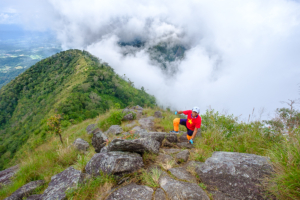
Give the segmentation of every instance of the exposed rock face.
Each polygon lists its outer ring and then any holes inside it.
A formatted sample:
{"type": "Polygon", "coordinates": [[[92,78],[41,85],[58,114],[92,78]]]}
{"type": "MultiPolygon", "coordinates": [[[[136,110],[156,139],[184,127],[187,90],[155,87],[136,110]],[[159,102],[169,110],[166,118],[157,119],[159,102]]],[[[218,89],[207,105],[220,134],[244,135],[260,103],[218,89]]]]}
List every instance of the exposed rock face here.
{"type": "Polygon", "coordinates": [[[160,187],[167,193],[169,199],[176,200],[188,199],[199,200],[209,200],[209,198],[202,188],[197,185],[198,184],[179,181],[173,179],[168,176],[161,176],[159,180],[160,187]]]}
{"type": "Polygon", "coordinates": [[[178,163],[182,162],[186,162],[188,159],[190,154],[188,150],[186,150],[179,152],[176,156],[177,162],[180,162],[178,163]]]}
{"type": "Polygon", "coordinates": [[[111,194],[110,194],[106,200],[135,200],[133,199],[140,200],[152,200],[153,189],[147,186],[140,185],[134,184],[136,183],[132,183],[123,187],[122,187],[111,194]]]}
{"type": "Polygon", "coordinates": [[[128,121],[135,119],[134,118],[133,114],[131,113],[127,114],[123,117],[123,120],[128,121]]]}
{"type": "Polygon", "coordinates": [[[117,125],[113,125],[104,133],[109,134],[118,135],[122,133],[123,131],[121,126],[117,125]]]}
{"type": "Polygon", "coordinates": [[[77,148],[76,149],[84,151],[87,151],[89,147],[89,143],[84,140],[80,138],[78,138],[74,141],[73,145],[77,148]]]}
{"type": "Polygon", "coordinates": [[[161,146],[163,140],[166,138],[169,142],[174,143],[178,142],[177,141],[177,136],[176,134],[161,132],[151,132],[147,133],[140,133],[140,137],[143,138],[151,138],[159,142],[161,146]]]}
{"type": "Polygon", "coordinates": [[[4,199],[7,200],[21,200],[24,198],[22,197],[27,197],[34,192],[34,190],[40,186],[41,186],[46,183],[45,182],[44,180],[40,180],[36,181],[33,181],[28,183],[21,187],[13,193],[12,194],[12,195],[4,199]]]}
{"type": "Polygon", "coordinates": [[[158,118],[162,118],[162,113],[159,111],[157,111],[154,113],[154,117],[158,118]]]}
{"type": "Polygon", "coordinates": [[[152,116],[145,118],[138,119],[140,120],[138,121],[141,127],[142,128],[150,131],[153,130],[154,130],[154,119],[156,119],[152,116]]]}
{"type": "Polygon", "coordinates": [[[166,154],[171,154],[178,153],[182,150],[180,149],[161,149],[159,150],[166,154]]]}
{"type": "Polygon", "coordinates": [[[191,149],[195,147],[191,144],[186,142],[179,142],[181,143],[177,143],[177,147],[178,145],[180,148],[184,148],[191,149]]]}
{"type": "Polygon", "coordinates": [[[138,105],[133,107],[131,108],[133,109],[138,110],[142,110],[144,109],[140,106],[138,105]]]}
{"type": "Polygon", "coordinates": [[[30,196],[25,200],[41,200],[41,196],[43,195],[37,194],[36,195],[32,195],[30,196]]]}
{"type": "Polygon", "coordinates": [[[158,141],[152,139],[144,138],[138,138],[140,139],[128,140],[118,139],[114,139],[108,146],[108,151],[124,151],[140,153],[149,152],[157,154],[159,153],[159,149],[160,145],[158,141]]]}
{"type": "Polygon", "coordinates": [[[174,175],[176,178],[189,182],[197,183],[197,181],[195,177],[185,169],[181,167],[177,167],[179,168],[172,168],[168,170],[172,173],[170,174],[174,175]]]}
{"type": "Polygon", "coordinates": [[[230,152],[214,152],[212,156],[205,161],[205,163],[197,167],[196,170],[202,181],[207,185],[215,187],[221,192],[233,198],[240,199],[263,199],[263,191],[261,187],[260,180],[266,176],[270,175],[272,171],[272,167],[269,163],[267,158],[265,157],[249,154],[230,152]]]}
{"type": "Polygon", "coordinates": [[[100,152],[101,153],[109,152],[108,151],[108,147],[106,146],[102,148],[100,152]]]}
{"type": "Polygon", "coordinates": [[[139,126],[135,126],[131,131],[132,133],[132,130],[135,134],[139,134],[140,135],[144,133],[148,133],[147,130],[143,129],[139,126]]]}
{"type": "Polygon", "coordinates": [[[174,160],[172,156],[164,154],[159,153],[159,155],[158,155],[156,160],[159,162],[163,163],[164,164],[173,160],[174,160]]]}
{"type": "Polygon", "coordinates": [[[18,165],[11,167],[2,171],[0,171],[0,188],[5,185],[7,185],[11,183],[11,179],[13,176],[17,171],[19,167],[18,165]]]}
{"type": "Polygon", "coordinates": [[[165,193],[162,189],[158,188],[159,189],[156,189],[155,193],[154,200],[167,200],[167,197],[165,193]]]}
{"type": "Polygon", "coordinates": [[[92,158],[87,164],[85,168],[86,172],[93,175],[94,176],[100,175],[100,171],[103,171],[104,173],[111,174],[117,174],[115,175],[126,173],[130,173],[137,170],[142,167],[144,166],[142,156],[141,158],[140,154],[135,153],[123,152],[109,152],[105,153],[101,153],[95,154],[92,158]]]}
{"type": "Polygon", "coordinates": [[[48,187],[40,197],[41,200],[54,200],[52,199],[59,200],[66,199],[66,195],[65,193],[68,189],[75,188],[82,182],[82,173],[78,170],[76,170],[72,167],[68,168],[62,172],[51,177],[51,181],[48,186],[48,187]]]}
{"type": "Polygon", "coordinates": [[[140,119],[142,116],[142,114],[143,108],[137,105],[138,106],[135,106],[131,108],[126,108],[121,112],[125,114],[130,113],[135,113],[136,115],[136,119],[140,119]]]}
{"type": "Polygon", "coordinates": [[[95,124],[91,124],[87,126],[86,130],[87,134],[91,134],[95,127],[95,124]]]}
{"type": "Polygon", "coordinates": [[[103,133],[102,132],[99,128],[98,128],[93,131],[92,144],[92,145],[95,149],[95,152],[99,153],[101,150],[106,144],[107,139],[108,139],[106,135],[103,133]]]}

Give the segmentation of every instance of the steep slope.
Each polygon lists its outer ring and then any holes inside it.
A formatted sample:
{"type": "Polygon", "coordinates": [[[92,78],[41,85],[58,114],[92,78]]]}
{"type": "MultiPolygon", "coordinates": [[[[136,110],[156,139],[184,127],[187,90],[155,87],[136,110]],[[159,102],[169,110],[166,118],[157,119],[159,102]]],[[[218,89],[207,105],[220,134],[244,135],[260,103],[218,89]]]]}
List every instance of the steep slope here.
{"type": "Polygon", "coordinates": [[[78,50],[68,50],[45,59],[37,63],[0,90],[0,170],[9,165],[10,161],[18,150],[28,139],[33,134],[39,137],[41,141],[46,140],[47,126],[47,119],[52,115],[56,113],[63,114],[62,126],[66,126],[77,123],[85,119],[94,117],[112,107],[125,107],[129,105],[139,104],[145,106],[151,106],[155,104],[155,100],[153,96],[148,95],[145,91],[134,88],[132,82],[127,82],[117,75],[112,68],[87,52],[78,50]]]}

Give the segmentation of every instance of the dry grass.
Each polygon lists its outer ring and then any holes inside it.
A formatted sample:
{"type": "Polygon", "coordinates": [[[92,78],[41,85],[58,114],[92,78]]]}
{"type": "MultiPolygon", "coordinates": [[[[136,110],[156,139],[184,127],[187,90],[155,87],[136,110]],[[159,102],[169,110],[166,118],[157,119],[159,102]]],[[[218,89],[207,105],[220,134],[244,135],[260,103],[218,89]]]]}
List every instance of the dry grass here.
{"type": "Polygon", "coordinates": [[[157,163],[163,168],[166,170],[168,170],[172,168],[174,168],[172,167],[176,165],[174,164],[176,164],[174,160],[170,160],[172,161],[168,161],[165,163],[160,163],[162,162],[157,163]]]}

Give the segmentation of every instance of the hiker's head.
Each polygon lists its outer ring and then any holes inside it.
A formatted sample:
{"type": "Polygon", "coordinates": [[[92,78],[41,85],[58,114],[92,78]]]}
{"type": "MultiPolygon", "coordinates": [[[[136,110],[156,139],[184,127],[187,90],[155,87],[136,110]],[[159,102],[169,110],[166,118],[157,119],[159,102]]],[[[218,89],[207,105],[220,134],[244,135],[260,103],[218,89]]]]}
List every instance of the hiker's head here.
{"type": "Polygon", "coordinates": [[[195,117],[200,113],[200,109],[197,107],[193,107],[192,112],[192,116],[195,117]]]}

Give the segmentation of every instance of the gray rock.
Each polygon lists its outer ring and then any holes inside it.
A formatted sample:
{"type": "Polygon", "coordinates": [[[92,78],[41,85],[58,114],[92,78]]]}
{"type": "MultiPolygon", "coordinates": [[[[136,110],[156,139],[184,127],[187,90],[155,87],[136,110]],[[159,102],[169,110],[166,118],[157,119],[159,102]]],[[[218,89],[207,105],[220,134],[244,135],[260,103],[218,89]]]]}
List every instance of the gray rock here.
{"type": "Polygon", "coordinates": [[[170,149],[162,148],[159,150],[166,154],[172,154],[177,153],[181,151],[181,149],[176,149],[172,148],[170,149]]]}
{"type": "Polygon", "coordinates": [[[134,184],[136,183],[131,183],[131,184],[124,186],[110,194],[106,200],[152,200],[153,189],[147,186],[140,185],[134,184]]]}
{"type": "Polygon", "coordinates": [[[145,118],[138,119],[140,120],[138,121],[141,127],[142,128],[150,131],[153,130],[154,130],[154,119],[156,119],[152,116],[145,118]]]}
{"type": "Polygon", "coordinates": [[[173,148],[179,147],[174,143],[169,142],[167,139],[165,139],[162,141],[162,145],[160,146],[164,147],[173,148]]]}
{"type": "Polygon", "coordinates": [[[136,134],[140,134],[139,135],[148,133],[148,131],[144,129],[143,130],[140,126],[136,126],[130,131],[133,132],[136,134]]]}
{"type": "Polygon", "coordinates": [[[0,171],[0,189],[3,186],[7,185],[11,183],[11,179],[18,170],[19,168],[19,166],[17,165],[6,169],[2,171],[0,171]]]}
{"type": "Polygon", "coordinates": [[[186,150],[179,152],[176,156],[177,162],[186,162],[188,160],[190,153],[188,150],[186,150]]]}
{"type": "Polygon", "coordinates": [[[87,151],[89,147],[89,143],[84,140],[80,138],[78,138],[74,141],[73,145],[77,148],[76,149],[84,151],[87,151]]]}
{"type": "Polygon", "coordinates": [[[138,110],[142,110],[144,109],[140,106],[138,105],[134,107],[133,108],[133,109],[138,110]]]}
{"type": "Polygon", "coordinates": [[[94,176],[100,175],[100,171],[103,171],[104,173],[111,174],[116,174],[116,175],[133,172],[144,166],[142,156],[141,158],[140,154],[135,153],[123,152],[108,152],[106,153],[101,153],[95,154],[85,167],[86,173],[92,174],[94,176]]]}
{"type": "Polygon", "coordinates": [[[91,124],[87,126],[86,130],[87,134],[91,134],[92,132],[95,128],[95,124],[91,124]]]}
{"type": "Polygon", "coordinates": [[[104,133],[109,134],[118,135],[122,133],[123,131],[121,126],[117,125],[113,125],[104,133]]]}
{"type": "Polygon", "coordinates": [[[196,169],[196,167],[198,167],[203,164],[204,164],[204,162],[194,161],[189,161],[181,167],[184,167],[182,168],[188,169],[188,168],[192,169],[196,169]]]}
{"type": "Polygon", "coordinates": [[[123,120],[128,121],[135,119],[134,118],[133,114],[131,113],[127,114],[123,117],[123,120]]]}
{"type": "Polygon", "coordinates": [[[197,179],[190,173],[185,169],[181,167],[177,167],[179,168],[172,168],[168,170],[172,173],[170,174],[174,175],[176,178],[189,182],[197,183],[197,179]]]}
{"type": "Polygon", "coordinates": [[[176,134],[161,132],[151,132],[147,133],[140,133],[140,137],[143,138],[151,138],[159,142],[161,146],[163,140],[166,138],[169,142],[173,143],[177,143],[177,136],[176,134]]]}
{"type": "Polygon", "coordinates": [[[140,119],[142,116],[142,110],[133,109],[136,107],[132,107],[134,108],[129,109],[131,108],[126,108],[121,112],[125,114],[132,113],[134,113],[136,115],[136,119],[140,119]]]}
{"type": "Polygon", "coordinates": [[[186,142],[179,142],[181,143],[177,143],[177,146],[181,148],[191,149],[195,147],[191,144],[186,142]]]}
{"type": "Polygon", "coordinates": [[[41,196],[43,195],[40,194],[35,194],[37,195],[32,195],[27,198],[26,200],[41,200],[41,196]]]}
{"type": "Polygon", "coordinates": [[[158,118],[162,118],[162,113],[159,111],[157,111],[154,113],[154,117],[158,118]]]}
{"type": "Polygon", "coordinates": [[[100,152],[101,153],[109,152],[108,151],[108,147],[106,146],[102,148],[100,152]]]}
{"type": "Polygon", "coordinates": [[[209,191],[212,195],[214,200],[238,200],[238,199],[230,197],[223,193],[218,191],[209,191]]]}
{"type": "Polygon", "coordinates": [[[164,164],[173,160],[174,160],[172,156],[160,153],[159,154],[156,159],[157,161],[163,163],[164,164]]]}
{"type": "Polygon", "coordinates": [[[159,149],[160,145],[158,141],[152,139],[144,138],[138,138],[140,139],[128,140],[118,139],[114,139],[108,146],[108,151],[124,151],[140,153],[148,152],[152,153],[157,154],[159,153],[159,149]]]}
{"type": "Polygon", "coordinates": [[[66,195],[65,192],[69,189],[73,188],[77,188],[78,184],[82,183],[82,173],[78,170],[76,170],[72,167],[68,168],[62,172],[51,177],[51,181],[48,186],[48,187],[41,196],[40,199],[43,200],[59,200],[66,199],[66,195]]]}
{"type": "Polygon", "coordinates": [[[21,200],[24,198],[22,197],[27,197],[35,191],[35,189],[45,184],[45,181],[43,180],[39,180],[37,181],[33,181],[26,184],[18,189],[10,196],[4,199],[7,200],[21,200]]]}
{"type": "Polygon", "coordinates": [[[184,133],[179,137],[179,141],[182,142],[186,142],[187,143],[188,142],[187,135],[188,134],[184,133]]]}
{"type": "Polygon", "coordinates": [[[239,153],[231,152],[214,152],[212,156],[206,160],[204,164],[196,168],[196,171],[199,176],[204,184],[212,186],[216,188],[221,192],[225,194],[230,197],[238,199],[264,199],[263,192],[264,192],[261,185],[261,179],[268,176],[272,173],[272,167],[269,162],[269,160],[265,157],[260,156],[252,154],[239,153]]]}
{"type": "Polygon", "coordinates": [[[167,197],[164,191],[160,188],[156,189],[154,197],[154,200],[167,200],[167,197]]]}
{"type": "Polygon", "coordinates": [[[106,141],[108,140],[107,136],[98,128],[96,129],[91,133],[93,133],[92,142],[92,146],[94,147],[95,151],[95,152],[99,153],[104,146],[106,145],[106,141]]]}
{"type": "Polygon", "coordinates": [[[188,199],[195,200],[209,200],[209,198],[202,188],[197,185],[198,184],[179,181],[173,179],[168,176],[162,176],[159,180],[160,187],[167,193],[169,199],[176,200],[188,199]]]}

